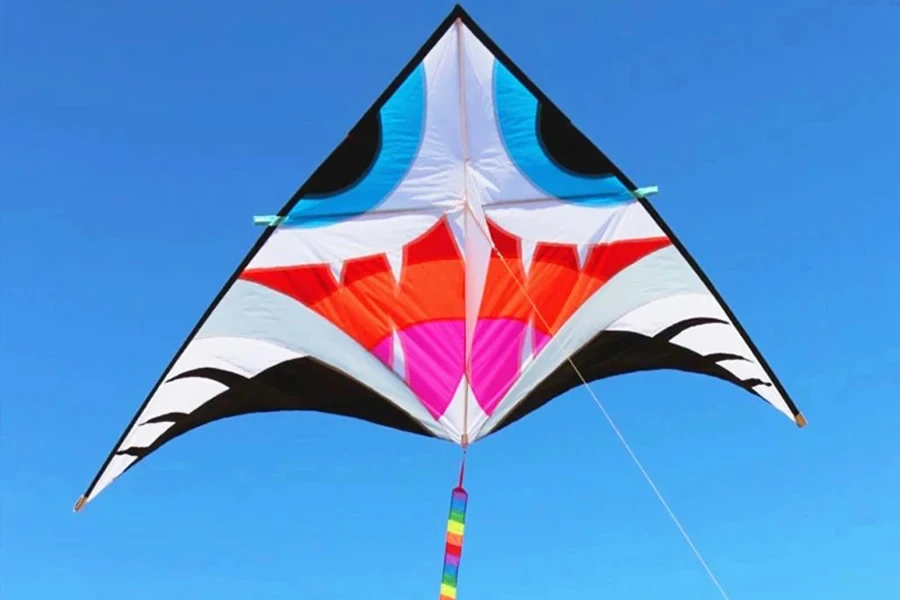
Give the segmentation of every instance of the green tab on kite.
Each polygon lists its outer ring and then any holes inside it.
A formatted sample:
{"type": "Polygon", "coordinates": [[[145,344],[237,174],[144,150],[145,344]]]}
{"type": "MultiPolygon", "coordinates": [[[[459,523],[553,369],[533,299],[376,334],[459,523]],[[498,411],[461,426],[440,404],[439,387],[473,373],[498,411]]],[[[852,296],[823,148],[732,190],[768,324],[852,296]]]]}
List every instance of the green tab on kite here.
{"type": "Polygon", "coordinates": [[[277,225],[281,223],[283,219],[283,217],[276,215],[263,215],[261,216],[254,216],[253,219],[254,224],[258,225],[273,226],[277,225]]]}
{"type": "Polygon", "coordinates": [[[659,191],[658,186],[646,186],[634,190],[633,193],[637,198],[645,198],[651,195],[656,195],[659,191]]]}

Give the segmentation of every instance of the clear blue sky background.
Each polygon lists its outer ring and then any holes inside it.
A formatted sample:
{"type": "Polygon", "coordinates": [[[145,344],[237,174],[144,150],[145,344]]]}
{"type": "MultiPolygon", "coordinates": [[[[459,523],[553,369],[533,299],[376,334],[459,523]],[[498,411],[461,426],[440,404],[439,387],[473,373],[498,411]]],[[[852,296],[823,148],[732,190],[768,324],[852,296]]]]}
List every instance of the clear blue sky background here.
{"type": "MultiPolygon", "coordinates": [[[[446,515],[459,455],[452,445],[337,417],[303,414],[252,416],[214,424],[171,443],[111,486],[79,516],[70,509],[188,331],[259,234],[249,218],[277,209],[340,140],[451,8],[451,3],[421,1],[89,2],[10,0],[2,7],[2,191],[2,325],[0,593],[4,599],[436,599],[446,515]]],[[[678,373],[638,374],[594,385],[734,599],[860,599],[900,597],[900,309],[898,176],[900,127],[900,8],[895,2],[622,2],[522,0],[468,3],[472,16],[545,92],[640,185],[660,184],[659,209],[722,291],[811,421],[803,431],[745,392],[714,380],[678,373]]],[[[718,595],[584,391],[575,390],[472,450],[468,478],[471,500],[460,586],[460,600],[537,598],[717,599],[718,595]]]]}

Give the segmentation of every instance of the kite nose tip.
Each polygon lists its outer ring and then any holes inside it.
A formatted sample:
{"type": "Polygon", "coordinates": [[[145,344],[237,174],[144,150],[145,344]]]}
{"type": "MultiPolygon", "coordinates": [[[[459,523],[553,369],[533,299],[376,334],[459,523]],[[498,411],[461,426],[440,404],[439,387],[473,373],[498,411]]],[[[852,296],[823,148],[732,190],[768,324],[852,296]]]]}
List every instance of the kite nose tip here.
{"type": "Polygon", "coordinates": [[[795,417],[796,424],[797,424],[799,428],[803,428],[807,425],[807,421],[803,414],[801,413],[797,413],[795,417]]]}
{"type": "Polygon", "coordinates": [[[77,501],[74,506],[72,511],[76,513],[80,512],[86,502],[86,498],[83,494],[77,501]]]}

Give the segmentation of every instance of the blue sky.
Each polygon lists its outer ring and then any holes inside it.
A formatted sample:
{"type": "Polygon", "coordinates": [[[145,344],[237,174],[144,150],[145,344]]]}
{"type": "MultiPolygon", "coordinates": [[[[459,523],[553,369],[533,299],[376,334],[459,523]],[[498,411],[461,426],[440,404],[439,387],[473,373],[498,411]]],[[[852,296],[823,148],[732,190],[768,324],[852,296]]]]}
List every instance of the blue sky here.
{"type": "MultiPolygon", "coordinates": [[[[439,2],[5,2],[2,11],[2,190],[0,465],[0,593],[9,599],[411,598],[437,597],[447,508],[459,452],[448,444],[337,417],[306,414],[249,416],[207,426],[166,446],[115,483],[77,517],[70,509],[190,328],[259,234],[249,218],[276,210],[336,145],[453,5],[439,2]]],[[[634,375],[593,384],[733,598],[825,599],[900,597],[900,333],[897,190],[900,8],[893,2],[662,3],[664,2],[468,2],[470,14],[543,90],[639,185],[661,185],[658,209],[715,282],[811,422],[803,431],[743,391],[718,381],[677,372],[634,375]]],[[[719,598],[584,390],[575,390],[472,450],[467,478],[471,500],[459,598],[719,598]]]]}

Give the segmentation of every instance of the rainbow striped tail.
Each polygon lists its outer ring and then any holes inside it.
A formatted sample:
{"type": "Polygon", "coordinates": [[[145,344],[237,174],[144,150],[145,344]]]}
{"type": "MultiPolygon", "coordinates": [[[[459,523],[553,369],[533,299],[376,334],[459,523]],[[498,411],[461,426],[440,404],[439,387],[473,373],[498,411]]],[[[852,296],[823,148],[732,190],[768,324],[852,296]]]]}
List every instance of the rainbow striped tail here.
{"type": "Polygon", "coordinates": [[[445,554],[442,579],[439,600],[456,600],[458,572],[461,555],[468,495],[465,489],[461,485],[452,490],[450,512],[447,530],[445,554]]]}

